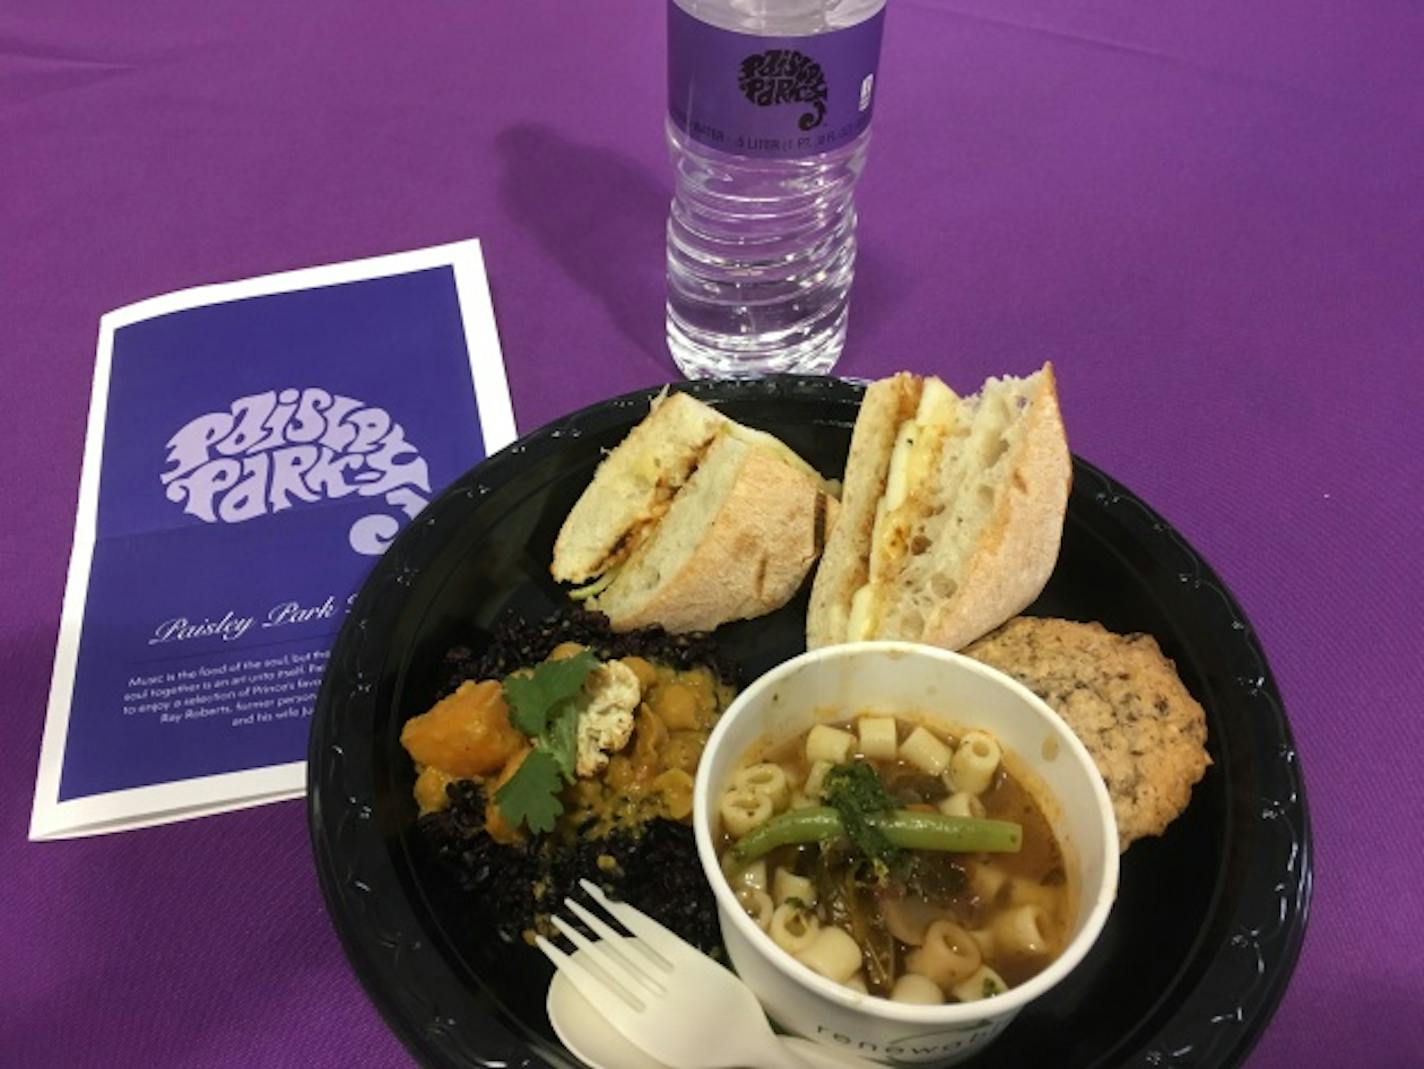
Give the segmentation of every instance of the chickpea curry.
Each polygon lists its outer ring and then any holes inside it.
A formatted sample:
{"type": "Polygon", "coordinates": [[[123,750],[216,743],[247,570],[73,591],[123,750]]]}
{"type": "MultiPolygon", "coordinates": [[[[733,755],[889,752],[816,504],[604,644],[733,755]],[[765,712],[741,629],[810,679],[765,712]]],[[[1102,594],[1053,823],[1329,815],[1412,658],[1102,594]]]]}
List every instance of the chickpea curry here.
{"type": "Polygon", "coordinates": [[[439,865],[470,912],[504,944],[531,943],[536,933],[553,934],[549,913],[587,879],[646,913],[714,957],[724,957],[713,892],[698,862],[691,819],[693,781],[709,732],[733,696],[738,668],[709,634],[672,634],[656,628],[616,633],[602,614],[566,609],[536,620],[508,611],[472,642],[445,651],[443,697],[406,723],[400,738],[414,765],[415,849],[439,865]]]}
{"type": "Polygon", "coordinates": [[[484,831],[499,844],[525,843],[532,832],[553,832],[561,838],[597,839],[659,818],[682,822],[690,819],[694,775],[710,730],[734,692],[706,666],[677,667],[636,656],[600,660],[580,643],[563,642],[539,664],[512,672],[502,680],[465,681],[428,711],[405,723],[400,740],[417,767],[414,796],[422,816],[442,811],[450,804],[450,785],[468,780],[480,786],[485,805],[484,831]]]}

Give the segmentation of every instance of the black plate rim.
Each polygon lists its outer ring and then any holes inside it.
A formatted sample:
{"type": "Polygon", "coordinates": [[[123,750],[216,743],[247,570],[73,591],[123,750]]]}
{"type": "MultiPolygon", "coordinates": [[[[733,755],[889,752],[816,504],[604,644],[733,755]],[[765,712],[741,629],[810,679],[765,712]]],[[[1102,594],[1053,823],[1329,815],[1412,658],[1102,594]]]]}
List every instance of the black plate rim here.
{"type": "MultiPolygon", "coordinates": [[[[408,590],[417,572],[408,561],[444,516],[482,497],[531,458],[581,436],[585,428],[645,404],[664,387],[649,387],[597,402],[548,423],[477,464],[439,494],[399,536],[371,570],[336,641],[317,699],[308,751],[308,826],[325,909],[360,983],[390,1029],[421,1064],[433,1066],[574,1066],[570,1055],[533,1045],[504,1011],[492,1004],[482,1006],[479,1018],[452,1019],[419,991],[422,979],[453,976],[437,950],[416,931],[404,932],[361,872],[339,870],[340,847],[353,836],[380,838],[371,797],[361,797],[339,728],[373,693],[375,672],[365,641],[376,608],[392,606],[391,587],[408,590]]],[[[1281,836],[1290,860],[1260,916],[1238,921],[1206,973],[1152,1038],[1111,1064],[1121,1065],[1237,1067],[1245,1060],[1279,1005],[1293,973],[1308,924],[1313,880],[1313,845],[1302,771],[1284,706],[1260,643],[1234,596],[1200,554],[1146,502],[1096,467],[1074,456],[1074,480],[1093,480],[1095,500],[1105,508],[1132,510],[1143,529],[1167,540],[1181,556],[1180,582],[1215,602],[1234,642],[1257,670],[1237,681],[1261,708],[1275,741],[1276,791],[1261,798],[1262,827],[1281,836]],[[1214,992],[1206,982],[1226,954],[1245,956],[1250,981],[1236,993],[1214,992]]],[[[864,390],[865,380],[807,376],[773,376],[755,380],[718,380],[674,385],[713,404],[768,398],[856,400],[864,390]]]]}

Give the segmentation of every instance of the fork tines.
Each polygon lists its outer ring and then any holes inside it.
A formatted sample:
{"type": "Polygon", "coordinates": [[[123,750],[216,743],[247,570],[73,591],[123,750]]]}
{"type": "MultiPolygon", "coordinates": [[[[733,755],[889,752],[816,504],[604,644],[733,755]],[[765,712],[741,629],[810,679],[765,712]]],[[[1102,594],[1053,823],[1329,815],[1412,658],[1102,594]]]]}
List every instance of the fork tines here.
{"type": "Polygon", "coordinates": [[[556,914],[551,916],[552,925],[582,954],[574,957],[543,936],[536,937],[536,944],[558,969],[565,973],[586,998],[596,1002],[598,990],[613,994],[631,1010],[641,1012],[652,1002],[666,995],[668,990],[660,980],[673,972],[673,964],[651,947],[649,941],[661,942],[669,933],[649,917],[624,904],[613,902],[597,886],[583,879],[579,884],[591,899],[635,937],[626,935],[588,908],[571,898],[564,899],[564,906],[598,938],[592,940],[565,918],[556,914]]]}

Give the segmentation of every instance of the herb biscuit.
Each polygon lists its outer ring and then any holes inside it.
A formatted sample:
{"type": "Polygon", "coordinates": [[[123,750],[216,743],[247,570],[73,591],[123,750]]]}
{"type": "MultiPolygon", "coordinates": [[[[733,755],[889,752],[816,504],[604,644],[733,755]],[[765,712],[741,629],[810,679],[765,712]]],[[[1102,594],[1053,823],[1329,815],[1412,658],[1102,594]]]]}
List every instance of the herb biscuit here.
{"type": "Polygon", "coordinates": [[[1206,727],[1204,710],[1183,685],[1172,661],[1164,656],[1154,638],[1144,634],[1116,635],[1099,624],[1046,618],[1017,617],[965,649],[965,653],[1016,678],[1053,707],[1086,745],[1105,781],[1115,809],[1121,850],[1143,836],[1158,835],[1187,807],[1193,787],[1211,763],[1205,749],[1206,727]]]}

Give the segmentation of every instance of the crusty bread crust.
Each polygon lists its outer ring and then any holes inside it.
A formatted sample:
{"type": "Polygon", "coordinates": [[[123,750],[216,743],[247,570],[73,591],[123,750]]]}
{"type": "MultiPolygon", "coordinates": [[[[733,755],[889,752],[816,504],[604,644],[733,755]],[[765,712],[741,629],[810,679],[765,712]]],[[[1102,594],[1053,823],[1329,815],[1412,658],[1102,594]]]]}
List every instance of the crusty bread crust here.
{"type": "Polygon", "coordinates": [[[868,385],[856,419],[846,465],[840,510],[813,581],[806,626],[808,650],[845,641],[851,597],[866,581],[871,542],[877,506],[884,491],[895,438],[901,423],[915,414],[923,382],[918,376],[903,372],[868,385]]]}
{"type": "Polygon", "coordinates": [[[1188,806],[1192,789],[1212,762],[1205,749],[1207,730],[1204,710],[1182,683],[1171,660],[1165,657],[1153,637],[1141,634],[1115,635],[1096,623],[1018,617],[969,646],[964,653],[1018,679],[1059,713],[1091,753],[1112,798],[1122,850],[1143,836],[1158,835],[1188,806]]]}
{"type": "Polygon", "coordinates": [[[655,399],[650,412],[599,465],[592,480],[566,518],[557,537],[550,567],[551,575],[560,582],[586,582],[628,557],[696,466],[701,453],[728,421],[724,415],[685,393],[674,393],[655,399]]]}
{"type": "Polygon", "coordinates": [[[1045,365],[1039,385],[1024,417],[1027,421],[1021,453],[1002,487],[994,512],[969,556],[954,596],[936,605],[926,621],[922,642],[957,650],[1023,610],[1042,592],[1056,564],[1072,476],[1071,460],[1058,403],[1051,365],[1045,365]]]}
{"type": "MultiPolygon", "coordinates": [[[[795,594],[822,548],[828,527],[833,531],[837,502],[823,491],[821,481],[796,470],[763,448],[740,446],[744,455],[738,472],[680,571],[664,578],[643,597],[630,597],[618,588],[632,569],[632,563],[592,606],[608,613],[614,629],[622,631],[659,625],[672,632],[711,630],[726,622],[759,616],[781,607],[795,594]]],[[[644,549],[650,550],[660,536],[661,524],[644,549]]],[[[696,474],[683,492],[692,494],[696,474]]]]}
{"type": "MultiPolygon", "coordinates": [[[[1051,364],[1026,380],[990,381],[981,395],[961,400],[961,428],[944,444],[937,481],[921,488],[921,515],[914,530],[929,552],[916,548],[885,580],[869,637],[920,641],[957,650],[1028,606],[1044,588],[1056,562],[1071,479],[1071,464],[1051,364]],[[999,432],[997,422],[975,423],[981,442],[970,433],[976,410],[992,421],[1000,408],[988,408],[991,386],[997,407],[1008,397],[1014,406],[1010,426],[999,432]],[[980,445],[991,447],[1001,433],[1012,450],[992,462],[978,459],[980,445]],[[991,493],[984,506],[969,494],[991,493]]],[[[852,439],[841,516],[816,575],[807,622],[809,648],[845,641],[853,596],[867,582],[877,507],[882,497],[900,422],[915,417],[924,379],[903,373],[868,387],[852,439]]]]}

